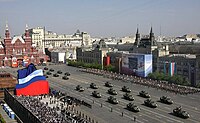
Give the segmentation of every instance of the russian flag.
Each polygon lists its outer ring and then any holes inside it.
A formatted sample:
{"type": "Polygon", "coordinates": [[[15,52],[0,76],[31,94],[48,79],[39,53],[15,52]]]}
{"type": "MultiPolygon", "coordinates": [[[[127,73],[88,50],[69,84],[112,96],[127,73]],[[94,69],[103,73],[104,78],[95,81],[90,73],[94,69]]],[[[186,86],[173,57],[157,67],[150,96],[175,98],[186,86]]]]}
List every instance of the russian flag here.
{"type": "Polygon", "coordinates": [[[27,95],[32,96],[44,94],[48,94],[49,92],[49,85],[47,79],[46,81],[46,77],[43,76],[43,70],[39,69],[38,71],[35,66],[35,65],[31,63],[27,68],[16,71],[18,72],[18,84],[16,86],[16,95],[27,95]]]}

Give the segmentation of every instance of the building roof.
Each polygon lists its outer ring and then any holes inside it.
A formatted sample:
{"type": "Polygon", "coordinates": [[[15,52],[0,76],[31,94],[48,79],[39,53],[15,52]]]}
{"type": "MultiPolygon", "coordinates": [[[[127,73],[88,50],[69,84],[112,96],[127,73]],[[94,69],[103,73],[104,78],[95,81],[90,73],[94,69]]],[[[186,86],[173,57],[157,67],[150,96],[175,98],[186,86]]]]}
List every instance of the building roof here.
{"type": "Polygon", "coordinates": [[[4,48],[2,42],[0,40],[0,48],[4,48]]]}
{"type": "Polygon", "coordinates": [[[54,49],[50,52],[53,52],[64,53],[66,52],[66,49],[54,49]]]}
{"type": "Polygon", "coordinates": [[[171,57],[182,57],[190,59],[195,59],[196,57],[196,55],[192,54],[172,54],[168,56],[171,57]]]}
{"type": "Polygon", "coordinates": [[[11,44],[14,44],[18,39],[23,43],[25,43],[24,39],[20,36],[17,36],[13,37],[13,38],[11,42],[11,44]]]}
{"type": "Polygon", "coordinates": [[[186,54],[200,54],[200,49],[199,51],[200,45],[196,44],[194,45],[169,45],[169,49],[170,53],[186,54]]]}
{"type": "Polygon", "coordinates": [[[115,48],[119,50],[120,51],[129,51],[133,50],[133,44],[131,43],[127,44],[123,44],[113,45],[108,45],[108,47],[113,48],[115,48]]]}

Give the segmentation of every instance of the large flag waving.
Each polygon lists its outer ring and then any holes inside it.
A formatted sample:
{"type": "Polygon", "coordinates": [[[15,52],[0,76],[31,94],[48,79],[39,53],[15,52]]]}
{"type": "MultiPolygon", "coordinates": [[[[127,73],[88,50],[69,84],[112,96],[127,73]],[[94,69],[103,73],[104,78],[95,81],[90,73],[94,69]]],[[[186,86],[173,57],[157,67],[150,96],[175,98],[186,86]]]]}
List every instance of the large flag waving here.
{"type": "Polygon", "coordinates": [[[18,84],[16,86],[16,95],[29,95],[31,96],[43,94],[48,94],[49,92],[49,85],[47,80],[45,79],[47,78],[43,76],[43,70],[37,70],[35,66],[31,63],[28,67],[24,69],[18,70],[18,84]]]}

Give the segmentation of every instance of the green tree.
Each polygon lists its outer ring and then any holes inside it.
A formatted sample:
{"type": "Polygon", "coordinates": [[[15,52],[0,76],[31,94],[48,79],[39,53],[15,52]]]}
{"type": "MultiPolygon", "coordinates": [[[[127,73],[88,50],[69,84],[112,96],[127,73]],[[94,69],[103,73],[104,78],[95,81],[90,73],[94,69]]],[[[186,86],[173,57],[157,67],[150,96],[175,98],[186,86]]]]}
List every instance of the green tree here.
{"type": "Polygon", "coordinates": [[[104,67],[104,70],[110,71],[114,72],[115,71],[115,67],[110,64],[110,65],[104,67]]]}

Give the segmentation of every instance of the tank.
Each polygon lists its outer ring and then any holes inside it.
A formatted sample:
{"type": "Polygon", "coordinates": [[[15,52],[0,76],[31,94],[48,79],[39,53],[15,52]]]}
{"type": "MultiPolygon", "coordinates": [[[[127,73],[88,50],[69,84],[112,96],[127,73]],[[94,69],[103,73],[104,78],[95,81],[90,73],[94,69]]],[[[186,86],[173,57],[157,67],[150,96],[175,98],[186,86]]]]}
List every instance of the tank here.
{"type": "Polygon", "coordinates": [[[48,75],[50,75],[53,74],[49,71],[45,73],[48,75]]]}
{"type": "Polygon", "coordinates": [[[145,105],[152,108],[156,108],[158,106],[157,103],[156,103],[150,99],[148,99],[144,101],[144,105],[145,105]]]}
{"type": "Polygon", "coordinates": [[[51,68],[49,71],[53,72],[55,70],[51,68]]]}
{"type": "Polygon", "coordinates": [[[95,91],[92,92],[92,96],[93,96],[97,98],[101,98],[101,94],[99,92],[95,91]]]}
{"type": "Polygon", "coordinates": [[[108,91],[109,94],[113,95],[117,95],[117,92],[112,88],[111,87],[108,91]]]}
{"type": "Polygon", "coordinates": [[[140,96],[146,98],[150,98],[150,96],[147,92],[143,91],[140,91],[139,94],[140,96]]]}
{"type": "Polygon", "coordinates": [[[82,86],[78,85],[76,86],[76,90],[80,92],[84,91],[84,88],[82,86]]]}
{"type": "Polygon", "coordinates": [[[106,82],[105,85],[107,87],[113,87],[113,86],[110,82],[106,82]]]}
{"type": "Polygon", "coordinates": [[[98,89],[98,87],[95,83],[91,83],[90,86],[90,88],[94,89],[98,89]]]}
{"type": "Polygon", "coordinates": [[[65,72],[64,76],[65,75],[70,76],[70,73],[69,72],[65,72]]]}
{"type": "Polygon", "coordinates": [[[45,74],[44,76],[47,78],[48,78],[48,75],[45,74]]]}
{"type": "Polygon", "coordinates": [[[108,98],[108,102],[114,104],[118,104],[119,102],[115,97],[111,96],[109,97],[108,98]]]}
{"type": "Polygon", "coordinates": [[[62,74],[62,71],[60,70],[56,72],[59,74],[62,74]]]}
{"type": "Polygon", "coordinates": [[[182,107],[178,107],[174,109],[173,110],[173,114],[176,116],[187,119],[188,118],[190,117],[189,113],[183,110],[182,111],[182,107]]]}
{"type": "Polygon", "coordinates": [[[62,79],[67,80],[69,79],[68,76],[66,76],[66,75],[62,77],[62,79]]]}
{"type": "Polygon", "coordinates": [[[160,102],[167,104],[173,104],[173,102],[171,98],[166,96],[162,96],[161,98],[160,96],[160,102]]]}
{"type": "Polygon", "coordinates": [[[54,76],[52,77],[58,77],[60,76],[56,73],[52,75],[54,76]]]}
{"type": "Polygon", "coordinates": [[[131,101],[135,100],[134,99],[134,98],[130,93],[126,93],[123,95],[124,99],[131,101]]]}
{"type": "Polygon", "coordinates": [[[140,108],[133,103],[131,103],[127,104],[127,107],[126,107],[129,111],[138,112],[140,111],[140,108]]]}
{"type": "Polygon", "coordinates": [[[124,92],[131,92],[131,91],[128,87],[124,86],[122,88],[123,93],[124,92]]]}

